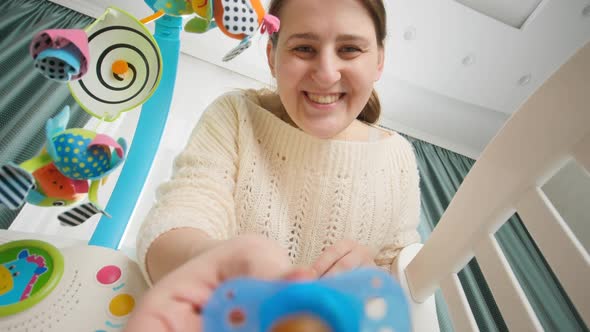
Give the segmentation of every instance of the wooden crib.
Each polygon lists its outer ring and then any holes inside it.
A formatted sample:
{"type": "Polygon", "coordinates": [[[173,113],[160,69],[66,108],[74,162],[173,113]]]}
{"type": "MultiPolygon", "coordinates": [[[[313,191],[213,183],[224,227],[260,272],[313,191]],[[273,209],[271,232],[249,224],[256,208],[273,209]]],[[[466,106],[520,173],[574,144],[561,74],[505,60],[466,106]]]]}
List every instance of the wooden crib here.
{"type": "Polygon", "coordinates": [[[424,245],[414,245],[404,249],[397,262],[397,272],[412,301],[414,331],[438,330],[433,294],[440,286],[456,331],[477,331],[478,327],[456,274],[475,256],[507,326],[510,331],[543,331],[542,327],[496,240],[494,234],[514,213],[518,214],[586,325],[590,324],[590,256],[540,188],[569,161],[573,160],[590,173],[590,43],[578,51],[534,93],[510,119],[486,148],[467,176],[438,224],[424,245]]]}

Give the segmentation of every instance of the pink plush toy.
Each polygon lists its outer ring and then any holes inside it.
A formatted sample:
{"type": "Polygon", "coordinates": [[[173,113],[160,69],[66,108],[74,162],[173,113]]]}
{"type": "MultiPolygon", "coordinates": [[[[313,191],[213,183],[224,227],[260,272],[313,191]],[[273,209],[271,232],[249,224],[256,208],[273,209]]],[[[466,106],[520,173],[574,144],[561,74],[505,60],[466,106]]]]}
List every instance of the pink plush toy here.
{"type": "Polygon", "coordinates": [[[62,82],[79,79],[88,71],[89,56],[89,52],[87,36],[84,30],[74,29],[55,29],[40,31],[33,39],[29,48],[30,53],[34,60],[36,68],[45,76],[50,79],[62,82]]]}

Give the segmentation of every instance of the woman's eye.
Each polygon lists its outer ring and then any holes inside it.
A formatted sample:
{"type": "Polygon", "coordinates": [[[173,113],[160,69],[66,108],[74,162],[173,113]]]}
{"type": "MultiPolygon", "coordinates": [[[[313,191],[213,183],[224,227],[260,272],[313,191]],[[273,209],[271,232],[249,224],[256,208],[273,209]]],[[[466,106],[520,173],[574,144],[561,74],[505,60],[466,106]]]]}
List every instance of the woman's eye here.
{"type": "Polygon", "coordinates": [[[361,52],[361,49],[357,47],[351,46],[345,46],[347,47],[342,47],[340,50],[345,53],[354,53],[361,52]]]}
{"type": "Polygon", "coordinates": [[[308,46],[298,46],[293,49],[294,51],[302,53],[312,53],[314,51],[312,47],[308,46]]]}

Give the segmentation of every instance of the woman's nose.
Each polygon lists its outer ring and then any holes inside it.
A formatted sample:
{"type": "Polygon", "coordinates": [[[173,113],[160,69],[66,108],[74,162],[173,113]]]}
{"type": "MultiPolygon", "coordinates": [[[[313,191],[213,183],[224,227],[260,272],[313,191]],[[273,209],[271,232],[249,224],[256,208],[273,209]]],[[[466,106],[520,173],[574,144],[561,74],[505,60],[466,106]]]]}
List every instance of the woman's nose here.
{"type": "Polygon", "coordinates": [[[321,52],[316,58],[312,74],[312,78],[316,84],[317,84],[321,87],[329,87],[333,85],[338,82],[341,78],[341,70],[339,60],[336,55],[329,52],[321,52]]]}

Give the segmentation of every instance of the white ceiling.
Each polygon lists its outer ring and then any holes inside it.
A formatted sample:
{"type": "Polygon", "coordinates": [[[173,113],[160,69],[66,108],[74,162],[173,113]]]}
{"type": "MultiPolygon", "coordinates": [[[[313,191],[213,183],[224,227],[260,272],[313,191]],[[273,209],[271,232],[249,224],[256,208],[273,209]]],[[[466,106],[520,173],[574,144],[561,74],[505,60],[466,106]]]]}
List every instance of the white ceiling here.
{"type": "MultiPolygon", "coordinates": [[[[590,39],[590,0],[386,0],[389,37],[387,43],[386,71],[377,86],[384,108],[383,123],[392,128],[475,158],[507,119],[554,71],[590,39]]],[[[188,54],[268,84],[272,83],[266,64],[264,52],[265,38],[255,39],[251,48],[229,63],[220,62],[223,55],[236,45],[236,41],[225,37],[217,30],[201,35],[183,33],[181,50],[188,54]]],[[[150,15],[150,9],[140,0],[51,0],[95,17],[111,5],[124,9],[139,17],[150,15]]]]}

